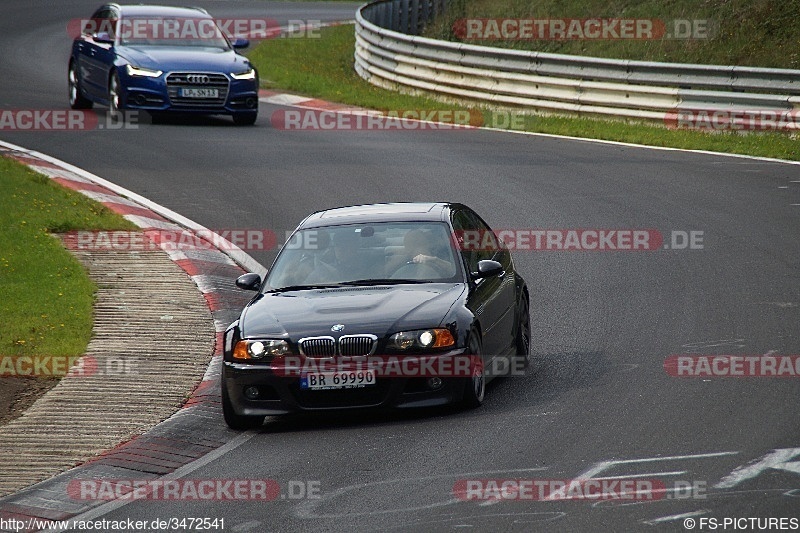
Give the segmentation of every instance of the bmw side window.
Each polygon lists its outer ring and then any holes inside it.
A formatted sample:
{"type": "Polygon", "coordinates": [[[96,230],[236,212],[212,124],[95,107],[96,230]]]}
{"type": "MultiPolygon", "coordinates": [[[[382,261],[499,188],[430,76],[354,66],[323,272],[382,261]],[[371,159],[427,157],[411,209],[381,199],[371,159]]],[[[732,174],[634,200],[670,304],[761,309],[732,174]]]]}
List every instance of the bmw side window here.
{"type": "Polygon", "coordinates": [[[465,211],[458,211],[453,216],[452,221],[459,247],[461,256],[468,272],[477,272],[478,252],[473,245],[471,237],[474,235],[476,229],[473,225],[474,222],[465,211]]]}
{"type": "Polygon", "coordinates": [[[481,244],[478,254],[478,261],[495,259],[497,255],[502,249],[494,233],[482,219],[477,215],[472,212],[471,216],[478,231],[478,234],[482,237],[481,244]]]}

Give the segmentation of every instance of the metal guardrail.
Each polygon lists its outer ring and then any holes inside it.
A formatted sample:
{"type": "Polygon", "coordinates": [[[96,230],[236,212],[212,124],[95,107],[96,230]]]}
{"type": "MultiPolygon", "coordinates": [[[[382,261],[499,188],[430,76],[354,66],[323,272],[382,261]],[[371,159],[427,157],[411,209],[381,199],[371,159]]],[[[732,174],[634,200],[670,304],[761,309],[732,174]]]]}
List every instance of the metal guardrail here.
{"type": "Polygon", "coordinates": [[[505,49],[430,39],[419,36],[427,23],[447,10],[447,0],[379,0],[361,7],[356,14],[355,69],[362,78],[376,85],[401,91],[432,93],[446,98],[505,107],[522,108],[533,111],[669,121],[682,112],[727,113],[728,120],[745,128],[753,116],[780,121],[776,129],[800,128],[800,70],[651,62],[597,58],[505,49]],[[787,116],[798,121],[785,120],[787,116]]]}

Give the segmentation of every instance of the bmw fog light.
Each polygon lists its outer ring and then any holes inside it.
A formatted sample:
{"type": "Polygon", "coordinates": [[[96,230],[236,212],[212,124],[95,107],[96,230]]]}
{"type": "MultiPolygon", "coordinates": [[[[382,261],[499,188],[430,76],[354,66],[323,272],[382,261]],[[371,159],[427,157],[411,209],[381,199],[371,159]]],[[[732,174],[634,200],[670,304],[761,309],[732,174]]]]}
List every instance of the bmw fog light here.
{"type": "Polygon", "coordinates": [[[429,389],[435,390],[441,387],[443,383],[442,379],[438,377],[432,377],[427,380],[427,385],[429,389]]]}
{"type": "Polygon", "coordinates": [[[253,386],[249,386],[244,389],[244,394],[246,398],[250,400],[254,400],[258,399],[259,395],[260,395],[259,390],[257,387],[253,386]]]}

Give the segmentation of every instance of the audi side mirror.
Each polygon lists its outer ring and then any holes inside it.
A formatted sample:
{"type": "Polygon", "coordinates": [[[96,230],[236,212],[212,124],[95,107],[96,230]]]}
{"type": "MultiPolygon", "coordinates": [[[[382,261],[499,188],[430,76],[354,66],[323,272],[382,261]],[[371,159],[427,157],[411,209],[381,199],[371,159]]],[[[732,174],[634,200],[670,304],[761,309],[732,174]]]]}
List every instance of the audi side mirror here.
{"type": "Polygon", "coordinates": [[[95,42],[105,44],[113,44],[114,40],[108,32],[97,32],[92,35],[92,38],[95,42]]]}

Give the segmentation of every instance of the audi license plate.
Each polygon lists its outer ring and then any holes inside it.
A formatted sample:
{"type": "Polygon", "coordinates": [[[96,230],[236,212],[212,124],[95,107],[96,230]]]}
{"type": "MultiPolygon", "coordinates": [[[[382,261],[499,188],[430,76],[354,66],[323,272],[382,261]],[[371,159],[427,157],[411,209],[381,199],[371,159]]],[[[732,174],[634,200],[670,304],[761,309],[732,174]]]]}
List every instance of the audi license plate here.
{"type": "Polygon", "coordinates": [[[301,389],[323,390],[333,389],[361,388],[376,385],[376,376],[374,368],[367,370],[308,373],[301,376],[300,383],[301,389]]]}
{"type": "Polygon", "coordinates": [[[192,98],[218,98],[218,89],[214,88],[181,88],[179,95],[183,97],[192,98]]]}

